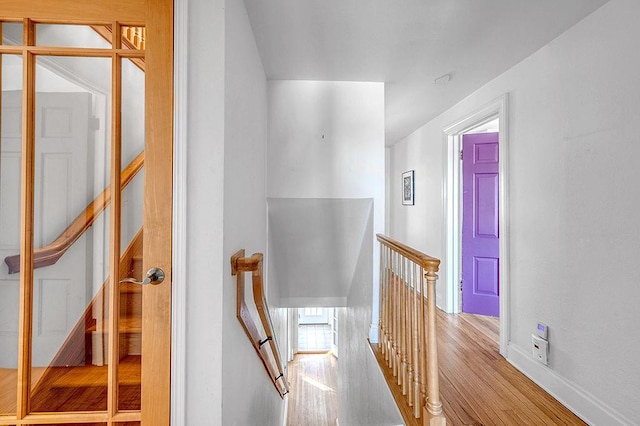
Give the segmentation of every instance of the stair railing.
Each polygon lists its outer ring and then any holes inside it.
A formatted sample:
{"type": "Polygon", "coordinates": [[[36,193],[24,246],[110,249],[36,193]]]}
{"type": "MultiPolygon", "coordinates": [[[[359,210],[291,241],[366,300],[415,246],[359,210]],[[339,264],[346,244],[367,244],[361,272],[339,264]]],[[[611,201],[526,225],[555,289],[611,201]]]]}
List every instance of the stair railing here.
{"type": "MultiPolygon", "coordinates": [[[[41,248],[34,250],[34,269],[54,264],[93,223],[110,202],[110,192],[108,187],[90,203],[87,207],[71,224],[67,229],[50,244],[41,248]]],[[[121,27],[121,44],[128,49],[144,50],[146,45],[146,27],[121,27]]],[[[144,150],[122,171],[121,182],[121,189],[124,189],[140,170],[144,163],[144,150]]],[[[20,255],[13,255],[5,258],[9,274],[20,272],[20,255]]],[[[113,38],[111,26],[91,25],[93,30],[111,44],[113,38]]],[[[144,58],[131,58],[129,59],[143,71],[145,71],[144,58]]]]}
{"type": "MultiPolygon", "coordinates": [[[[110,189],[106,188],[101,194],[97,196],[52,243],[37,249],[33,253],[34,263],[34,268],[38,268],[55,264],[60,258],[81,236],[95,221],[104,209],[110,204],[111,198],[110,189]]],[[[144,151],[135,157],[131,162],[121,173],[121,189],[124,189],[133,179],[142,168],[144,164],[144,151]]],[[[5,258],[9,274],[20,272],[20,255],[16,254],[5,258]]]]}
{"type": "Polygon", "coordinates": [[[397,378],[397,383],[392,384],[400,387],[406,403],[412,408],[413,416],[417,419],[422,417],[424,425],[446,425],[439,393],[438,363],[436,329],[436,306],[435,302],[437,273],[441,261],[383,235],[378,234],[377,238],[381,245],[380,280],[380,308],[379,349],[391,374],[397,378]]]}
{"type": "Polygon", "coordinates": [[[234,254],[231,258],[231,266],[232,276],[237,276],[237,317],[265,368],[269,377],[282,399],[289,392],[289,388],[280,358],[277,342],[264,292],[263,281],[263,255],[259,253],[254,254],[250,257],[245,257],[245,250],[243,249],[234,254]],[[245,299],[245,283],[244,278],[247,271],[252,273],[252,283],[253,297],[262,328],[260,331],[253,318],[245,299]]]}

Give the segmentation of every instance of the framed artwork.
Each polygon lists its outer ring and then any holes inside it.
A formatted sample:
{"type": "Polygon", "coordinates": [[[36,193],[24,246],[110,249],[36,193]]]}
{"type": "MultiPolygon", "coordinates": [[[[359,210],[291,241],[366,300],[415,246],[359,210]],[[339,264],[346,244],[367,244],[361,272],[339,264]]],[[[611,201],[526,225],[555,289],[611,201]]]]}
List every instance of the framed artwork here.
{"type": "Polygon", "coordinates": [[[402,173],[402,205],[414,205],[414,170],[413,170],[402,173]]]}

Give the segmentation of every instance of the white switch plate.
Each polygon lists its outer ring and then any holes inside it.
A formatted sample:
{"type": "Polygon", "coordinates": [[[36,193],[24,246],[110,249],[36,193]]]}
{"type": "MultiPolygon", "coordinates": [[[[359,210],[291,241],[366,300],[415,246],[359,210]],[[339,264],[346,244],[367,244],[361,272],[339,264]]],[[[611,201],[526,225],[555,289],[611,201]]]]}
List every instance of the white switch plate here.
{"type": "Polygon", "coordinates": [[[532,346],[532,354],[535,359],[544,364],[548,366],[548,341],[539,337],[533,333],[531,336],[532,346]]]}

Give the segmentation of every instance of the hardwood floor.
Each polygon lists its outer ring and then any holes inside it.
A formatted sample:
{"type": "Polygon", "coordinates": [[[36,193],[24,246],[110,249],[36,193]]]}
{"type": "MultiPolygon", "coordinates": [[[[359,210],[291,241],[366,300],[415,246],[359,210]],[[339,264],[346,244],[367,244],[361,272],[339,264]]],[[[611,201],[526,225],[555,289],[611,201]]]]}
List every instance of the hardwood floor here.
{"type": "MultiPolygon", "coordinates": [[[[517,370],[500,355],[498,346],[499,324],[497,319],[467,314],[448,314],[438,311],[438,344],[440,372],[440,390],[444,413],[449,425],[586,425],[581,420],[546,392],[517,370]]],[[[397,385],[392,384],[391,388],[395,398],[402,394],[397,385]]],[[[407,424],[423,425],[420,421],[408,420],[407,424]]],[[[376,356],[380,362],[377,345],[372,345],[376,356]]]]}
{"type": "Polygon", "coordinates": [[[288,375],[290,383],[290,389],[288,411],[288,426],[332,426],[337,424],[337,359],[330,353],[323,354],[296,354],[293,361],[289,363],[288,375]]]}

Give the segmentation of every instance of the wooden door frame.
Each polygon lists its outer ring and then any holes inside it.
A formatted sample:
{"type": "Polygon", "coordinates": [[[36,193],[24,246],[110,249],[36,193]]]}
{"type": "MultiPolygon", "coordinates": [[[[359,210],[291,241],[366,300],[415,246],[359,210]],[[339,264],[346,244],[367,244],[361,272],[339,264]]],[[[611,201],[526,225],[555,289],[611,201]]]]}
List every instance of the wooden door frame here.
{"type": "Polygon", "coordinates": [[[462,135],[472,129],[497,117],[499,118],[499,218],[500,240],[500,354],[506,358],[509,341],[510,308],[509,303],[510,296],[509,229],[509,174],[508,94],[506,93],[484,106],[456,121],[443,129],[443,137],[446,165],[443,183],[445,197],[443,217],[445,255],[443,261],[444,267],[444,283],[446,295],[445,311],[451,313],[461,312],[460,293],[461,266],[462,206],[461,190],[462,180],[462,168],[459,154],[462,147],[462,135]]]}

